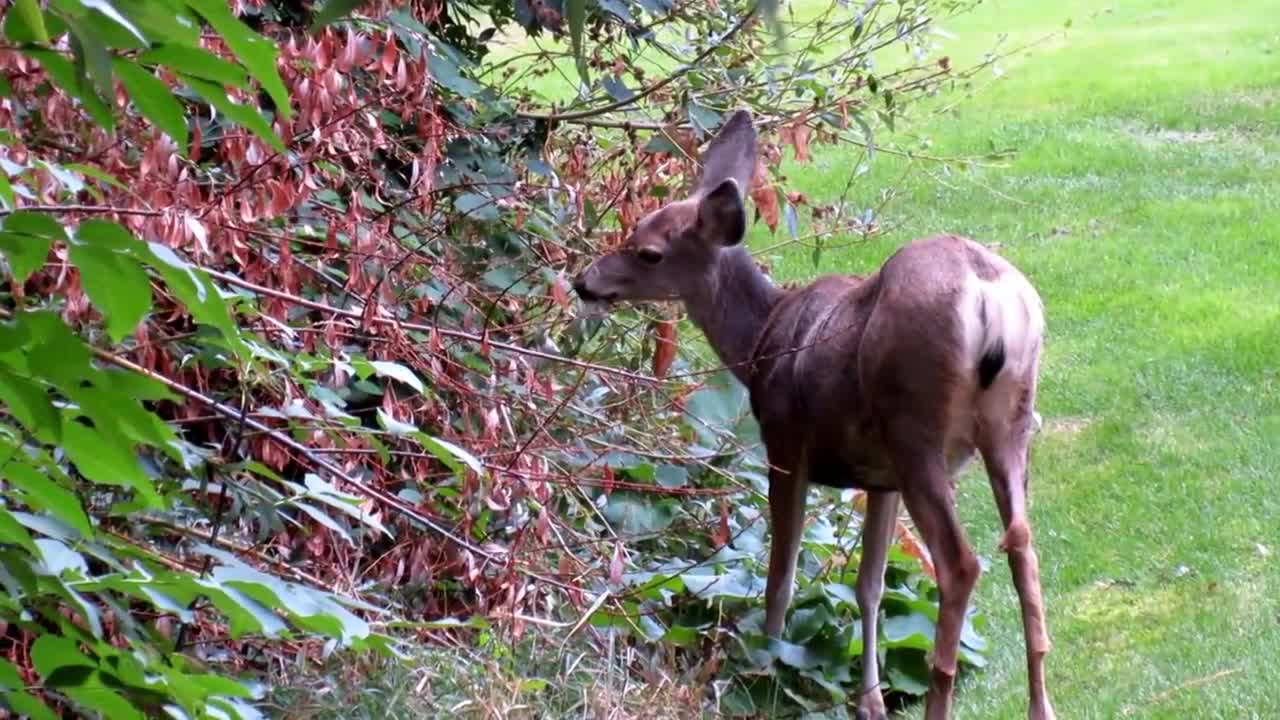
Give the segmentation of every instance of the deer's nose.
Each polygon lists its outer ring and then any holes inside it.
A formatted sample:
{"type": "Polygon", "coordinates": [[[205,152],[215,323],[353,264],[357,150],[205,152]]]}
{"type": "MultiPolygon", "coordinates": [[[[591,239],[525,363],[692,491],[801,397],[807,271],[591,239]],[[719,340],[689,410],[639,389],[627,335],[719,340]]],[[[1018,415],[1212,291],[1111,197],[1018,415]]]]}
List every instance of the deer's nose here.
{"type": "Polygon", "coordinates": [[[587,287],[585,280],[585,274],[577,277],[573,282],[572,286],[576,294],[582,299],[589,302],[602,299],[587,287]]]}

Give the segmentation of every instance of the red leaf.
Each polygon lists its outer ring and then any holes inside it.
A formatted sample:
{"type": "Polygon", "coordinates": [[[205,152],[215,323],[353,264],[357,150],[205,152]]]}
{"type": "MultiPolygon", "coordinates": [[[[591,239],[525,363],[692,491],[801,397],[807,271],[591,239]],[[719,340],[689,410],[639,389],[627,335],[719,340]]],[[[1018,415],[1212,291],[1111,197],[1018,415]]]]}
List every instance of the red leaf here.
{"type": "Polygon", "coordinates": [[[806,162],[810,161],[809,146],[809,141],[811,134],[811,130],[806,123],[806,119],[803,115],[791,125],[779,128],[779,135],[781,142],[793,145],[797,161],[806,162]]]}
{"type": "Polygon", "coordinates": [[[567,308],[571,306],[571,301],[565,288],[566,282],[562,276],[558,276],[553,282],[551,286],[551,293],[553,301],[562,308],[567,308]]]}
{"type": "Polygon", "coordinates": [[[403,58],[400,58],[397,63],[394,82],[394,86],[399,90],[404,90],[408,83],[408,80],[406,64],[403,58]]]}
{"type": "Polygon", "coordinates": [[[620,542],[615,544],[614,553],[609,568],[609,580],[610,584],[617,585],[621,585],[624,566],[622,551],[622,545],[620,542]]]}
{"type": "Polygon", "coordinates": [[[380,67],[384,76],[388,75],[394,71],[397,55],[397,48],[394,34],[390,31],[388,31],[385,42],[383,52],[380,63],[380,67]]]}
{"type": "Polygon", "coordinates": [[[190,161],[193,163],[199,162],[203,142],[201,124],[197,122],[194,126],[188,153],[190,161]]]}
{"type": "Polygon", "coordinates": [[[780,212],[778,199],[763,159],[759,159],[757,163],[755,175],[751,184],[751,196],[756,208],[758,216],[763,219],[771,232],[776,231],[780,212]]]}
{"type": "Polygon", "coordinates": [[[602,470],[602,489],[606,497],[609,496],[614,488],[614,483],[615,479],[611,467],[606,465],[602,470]]]}
{"type": "Polygon", "coordinates": [[[722,500],[720,503],[720,516],[718,525],[712,536],[713,544],[718,549],[728,544],[730,538],[729,517],[728,504],[722,500]]]}
{"type": "Polygon", "coordinates": [[[338,247],[336,238],[337,230],[337,225],[335,222],[331,222],[328,227],[326,236],[325,247],[325,251],[328,253],[337,253],[338,247]]]}
{"type": "Polygon", "coordinates": [[[662,378],[666,376],[676,355],[677,347],[677,333],[675,321],[670,319],[664,319],[655,324],[655,346],[652,364],[652,372],[655,377],[662,378]]]}

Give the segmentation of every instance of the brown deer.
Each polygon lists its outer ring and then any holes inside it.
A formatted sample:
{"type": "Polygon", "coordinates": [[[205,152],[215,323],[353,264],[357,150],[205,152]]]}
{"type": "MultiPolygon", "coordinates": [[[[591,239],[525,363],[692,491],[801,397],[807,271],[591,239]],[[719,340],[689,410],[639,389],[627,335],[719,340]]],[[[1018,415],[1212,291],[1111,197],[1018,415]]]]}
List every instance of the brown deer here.
{"type": "Polygon", "coordinates": [[[1041,299],[1025,277],[1007,261],[970,239],[945,235],[916,241],[901,248],[871,277],[826,276],[796,290],[774,287],[741,244],[747,227],[744,199],[756,165],[756,134],[748,111],[738,111],[726,122],[704,152],[702,174],[691,198],[671,203],[643,218],[620,248],[596,260],[573,283],[578,296],[587,301],[681,301],[720,358],[747,387],[770,464],[769,497],[772,536],[766,591],[766,633],[779,638],[791,597],[809,484],[866,490],[868,499],[856,591],[863,631],[863,691],[856,715],[873,720],[886,718],[877,665],[877,622],[889,547],[901,497],[935,564],[941,598],[925,717],[940,720],[950,717],[959,640],[968,599],[981,570],[954,510],[954,476],[977,451],[981,453],[1005,530],[1000,546],[1007,554],[1022,611],[1030,689],[1029,718],[1054,719],[1042,669],[1049,647],[1037,560],[1027,516],[1028,460],[1044,322],[1041,299]]]}

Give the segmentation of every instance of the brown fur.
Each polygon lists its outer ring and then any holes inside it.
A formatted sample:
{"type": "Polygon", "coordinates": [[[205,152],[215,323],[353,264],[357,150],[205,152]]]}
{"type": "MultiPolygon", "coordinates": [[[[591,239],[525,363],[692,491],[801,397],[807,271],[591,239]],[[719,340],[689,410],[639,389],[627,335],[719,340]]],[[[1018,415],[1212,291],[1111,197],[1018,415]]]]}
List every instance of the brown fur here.
{"type": "Polygon", "coordinates": [[[1039,296],[1011,264],[972,240],[944,234],[905,245],[869,277],[827,276],[794,290],[774,287],[740,244],[746,228],[743,202],[755,163],[755,133],[747,113],[739,112],[728,121],[706,151],[704,173],[692,198],[673,203],[642,220],[624,247],[597,260],[574,283],[584,300],[680,300],[724,363],[747,385],[771,465],[769,496],[772,533],[766,600],[766,632],[780,636],[791,596],[808,483],[866,489],[869,493],[856,595],[863,615],[864,677],[858,716],[875,720],[886,717],[878,681],[876,626],[889,544],[901,498],[928,547],[937,571],[941,600],[926,718],[949,718],[963,614],[980,568],[954,512],[954,475],[976,452],[981,452],[1006,531],[1004,544],[1022,604],[1027,650],[1032,720],[1053,719],[1041,662],[1049,647],[1035,553],[1026,514],[1027,462],[1043,325],[1039,296]]]}

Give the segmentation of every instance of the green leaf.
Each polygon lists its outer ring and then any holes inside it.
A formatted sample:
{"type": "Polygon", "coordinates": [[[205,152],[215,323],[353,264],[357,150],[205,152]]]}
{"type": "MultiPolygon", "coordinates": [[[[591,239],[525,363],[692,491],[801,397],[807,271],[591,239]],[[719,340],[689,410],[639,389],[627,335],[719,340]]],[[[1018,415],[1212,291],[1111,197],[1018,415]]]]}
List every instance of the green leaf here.
{"type": "Polygon", "coordinates": [[[635,93],[627,87],[625,83],[620,76],[606,75],[601,81],[601,85],[605,90],[615,101],[624,102],[628,101],[635,97],[635,93]]]}
{"type": "Polygon", "coordinates": [[[189,46],[198,46],[200,37],[200,22],[182,3],[172,0],[158,3],[153,0],[111,0],[112,4],[133,22],[136,28],[141,29],[151,42],[162,41],[166,43],[177,43],[189,46]]]}
{"type": "Polygon", "coordinates": [[[455,209],[460,213],[474,220],[493,220],[499,218],[499,210],[494,200],[478,193],[463,193],[454,198],[455,209]]]}
{"type": "Polygon", "coordinates": [[[30,211],[20,211],[11,214],[4,218],[3,229],[8,232],[40,236],[61,240],[66,238],[66,233],[61,224],[48,215],[43,213],[30,211]]]}
{"type": "Polygon", "coordinates": [[[183,109],[166,85],[152,74],[130,60],[118,57],[113,64],[130,97],[142,113],[176,142],[179,152],[185,155],[188,144],[188,129],[183,109]]]}
{"type": "Polygon", "coordinates": [[[36,437],[47,442],[57,443],[61,436],[61,419],[43,387],[30,379],[0,369],[0,398],[16,418],[36,437]]]}
{"type": "Polygon", "coordinates": [[[55,240],[65,240],[66,235],[61,225],[46,214],[28,211],[17,211],[4,218],[3,227],[0,231],[0,251],[4,252],[15,280],[24,281],[45,263],[50,247],[55,240]]]}
{"type": "Polygon", "coordinates": [[[92,177],[119,189],[127,189],[125,185],[113,176],[97,167],[76,163],[71,163],[64,166],[67,170],[73,170],[80,173],[85,176],[92,177]]]}
{"type": "Polygon", "coordinates": [[[425,388],[422,382],[412,370],[394,362],[380,361],[370,361],[369,364],[379,376],[389,377],[412,387],[420,394],[425,392],[425,388]]]}
{"type": "Polygon", "coordinates": [[[244,89],[249,87],[248,76],[242,67],[218,57],[200,48],[173,44],[162,44],[138,55],[137,62],[144,64],[165,66],[189,76],[193,76],[219,84],[244,89]]]}
{"type": "Polygon", "coordinates": [[[255,133],[279,152],[285,152],[285,146],[256,108],[232,102],[221,87],[184,73],[183,78],[197,93],[212,105],[235,122],[255,133]]]}
{"type": "MultiPolygon", "coordinates": [[[[674,522],[677,504],[667,500],[655,500],[650,497],[626,493],[614,492],[601,510],[602,514],[615,528],[621,534],[649,533],[663,531],[674,522]]],[[[690,583],[690,578],[686,578],[686,584],[690,583]]]]}
{"type": "MultiPolygon", "coordinates": [[[[3,200],[5,209],[11,209],[16,207],[16,201],[14,192],[7,173],[0,170],[0,200],[3,200]]],[[[0,82],[2,82],[2,76],[0,76],[0,82]]]]}
{"type": "Polygon", "coordinates": [[[222,299],[216,287],[204,272],[181,259],[170,247],[153,242],[147,245],[155,262],[150,264],[160,273],[169,289],[181,300],[196,321],[219,330],[237,353],[245,350],[239,328],[232,320],[227,305],[222,299]]]}
{"type": "Polygon", "coordinates": [[[443,86],[465,98],[470,98],[480,94],[483,90],[482,86],[465,76],[457,63],[446,54],[431,46],[428,50],[428,60],[429,68],[433,81],[443,86]]]}
{"type": "Polygon", "coordinates": [[[74,382],[80,379],[89,366],[89,354],[81,342],[61,320],[57,314],[48,310],[18,312],[12,323],[0,324],[0,348],[9,353],[8,359],[14,371],[26,375],[37,374],[43,378],[50,378],[63,382],[74,382]]]}
{"type": "Polygon", "coordinates": [[[141,585],[138,589],[157,609],[172,613],[183,622],[192,622],[194,618],[194,613],[167,593],[149,585],[141,585]]]}
{"type": "Polygon", "coordinates": [[[307,492],[306,497],[335,509],[353,519],[389,536],[390,534],[375,517],[361,508],[363,498],[359,496],[342,492],[315,474],[308,473],[305,477],[307,492]]]}
{"type": "Polygon", "coordinates": [[[935,631],[935,626],[932,620],[920,613],[911,613],[906,615],[895,615],[886,617],[881,626],[884,639],[883,646],[887,648],[895,648],[902,647],[928,650],[932,647],[935,631]]]}
{"type": "Polygon", "coordinates": [[[708,107],[695,102],[690,102],[686,109],[691,122],[701,135],[705,135],[710,133],[721,124],[722,120],[721,114],[708,107]]]}
{"type": "Polygon", "coordinates": [[[698,575],[688,574],[684,576],[683,580],[688,591],[703,598],[711,598],[719,596],[740,599],[748,599],[762,597],[766,581],[743,567],[739,567],[725,574],[704,574],[698,575]]]}
{"type": "MultiPolygon", "coordinates": [[[[96,11],[124,29],[140,43],[140,47],[146,47],[149,43],[148,38],[128,19],[107,0],[76,0],[80,5],[92,11],[96,11]]],[[[88,19],[96,24],[101,23],[90,15],[88,19]]]]}
{"type": "Polygon", "coordinates": [[[109,108],[95,92],[86,92],[81,83],[75,67],[59,53],[46,50],[28,48],[22,51],[38,61],[55,83],[71,96],[77,99],[95,121],[109,131],[114,129],[114,116],[109,108]]]}
{"type": "MultiPolygon", "coordinates": [[[[67,22],[71,30],[71,45],[79,76],[88,78],[96,85],[99,96],[107,102],[109,107],[114,97],[113,76],[111,66],[111,56],[103,39],[99,33],[100,27],[88,18],[68,18],[67,22]]],[[[82,83],[81,87],[87,95],[94,91],[82,83]]]]}
{"type": "Polygon", "coordinates": [[[459,461],[464,464],[478,474],[483,474],[484,470],[483,466],[479,459],[465,449],[445,440],[419,432],[414,437],[419,440],[429,452],[456,473],[462,472],[462,466],[459,461]]]}
{"type": "Polygon", "coordinates": [[[198,686],[212,694],[250,699],[255,697],[254,691],[233,679],[210,673],[194,674],[184,676],[186,680],[198,686]]]}
{"type": "Polygon", "coordinates": [[[107,330],[114,342],[119,342],[132,333],[151,307],[151,296],[149,279],[140,265],[131,257],[100,246],[81,243],[72,243],[70,257],[80,271],[82,284],[91,301],[105,313],[107,330]]]}
{"type": "Polygon", "coordinates": [[[137,491],[140,499],[149,507],[158,508],[164,506],[154,486],[142,472],[138,459],[129,445],[123,445],[107,440],[100,432],[72,419],[63,423],[63,436],[64,448],[79,472],[92,481],[100,484],[130,487],[137,491]]]}
{"type": "Polygon", "coordinates": [[[26,686],[17,668],[7,660],[0,659],[0,692],[11,710],[16,711],[19,716],[24,716],[33,720],[56,720],[57,716],[37,698],[23,691],[26,686]]]}
{"type": "Polygon", "coordinates": [[[84,538],[92,538],[94,534],[93,528],[78,499],[74,494],[35,469],[23,463],[11,462],[0,471],[1,476],[22,492],[22,501],[33,509],[48,512],[59,520],[80,532],[84,538]]]}
{"type": "Polygon", "coordinates": [[[787,624],[787,634],[791,641],[803,645],[807,643],[834,619],[825,604],[819,604],[812,607],[800,608],[795,610],[787,624]]]}
{"type": "Polygon", "coordinates": [[[227,586],[217,580],[198,580],[198,584],[204,587],[210,599],[218,609],[228,616],[231,621],[231,637],[238,638],[248,633],[258,633],[275,638],[288,629],[286,624],[268,608],[236,588],[227,586]]]}
{"type": "Polygon", "coordinates": [[[885,668],[890,687],[895,690],[905,693],[918,696],[923,695],[928,691],[930,672],[925,653],[916,651],[890,651],[886,656],[885,668]]]}
{"type": "Polygon", "coordinates": [[[38,548],[25,527],[6,509],[0,507],[0,541],[14,545],[18,545],[34,554],[39,552],[38,548]]]}
{"type": "Polygon", "coordinates": [[[55,576],[60,576],[68,570],[73,571],[73,577],[77,579],[88,577],[88,567],[87,562],[83,556],[64,543],[56,539],[42,538],[36,541],[40,556],[46,569],[55,576]]]}
{"type": "Polygon", "coordinates": [[[315,15],[311,28],[311,32],[316,32],[332,22],[345,17],[364,4],[365,0],[325,0],[324,4],[315,15]]]}
{"type": "Polygon", "coordinates": [[[778,640],[769,640],[769,651],[781,662],[786,665],[799,670],[805,670],[820,666],[824,658],[821,654],[816,653],[801,645],[778,640]]]}
{"type": "Polygon", "coordinates": [[[569,26],[571,43],[577,69],[584,86],[590,86],[589,75],[583,45],[583,37],[585,22],[585,0],[565,0],[565,10],[569,26]]]}
{"type": "MultiPolygon", "coordinates": [[[[14,8],[16,17],[20,19],[24,24],[32,39],[39,43],[47,44],[51,41],[44,22],[43,13],[37,0],[15,0],[14,8]]],[[[11,35],[11,39],[18,40],[11,35]]]]}
{"type": "Polygon", "coordinates": [[[253,31],[236,17],[225,0],[187,0],[187,4],[206,19],[217,31],[232,51],[270,96],[275,104],[278,112],[284,119],[291,117],[290,97],[276,67],[278,52],[274,43],[253,31]]]}
{"type": "Polygon", "coordinates": [[[74,641],[66,637],[50,634],[45,634],[36,639],[31,648],[30,652],[32,663],[38,673],[46,677],[61,668],[72,666],[82,666],[96,669],[98,664],[80,652],[78,644],[74,641]]]}
{"type": "Polygon", "coordinates": [[[23,235],[12,233],[0,232],[0,248],[7,260],[14,280],[24,282],[37,270],[42,267],[47,258],[52,240],[46,237],[23,235]]]}
{"type": "Polygon", "coordinates": [[[417,434],[419,431],[416,425],[399,421],[381,408],[378,408],[376,414],[380,426],[389,433],[399,436],[411,436],[417,434]]]}
{"type": "Polygon", "coordinates": [[[339,536],[350,545],[356,545],[347,530],[339,523],[323,511],[308,504],[303,502],[294,502],[289,505],[297,508],[323,526],[339,536]]]}
{"type": "Polygon", "coordinates": [[[656,467],[655,478],[658,485],[665,488],[677,488],[686,486],[688,484],[689,472],[683,467],[666,464],[661,464],[656,467]]]}

